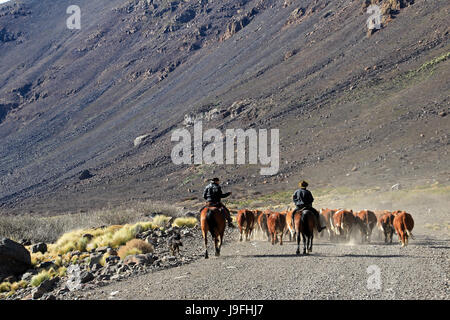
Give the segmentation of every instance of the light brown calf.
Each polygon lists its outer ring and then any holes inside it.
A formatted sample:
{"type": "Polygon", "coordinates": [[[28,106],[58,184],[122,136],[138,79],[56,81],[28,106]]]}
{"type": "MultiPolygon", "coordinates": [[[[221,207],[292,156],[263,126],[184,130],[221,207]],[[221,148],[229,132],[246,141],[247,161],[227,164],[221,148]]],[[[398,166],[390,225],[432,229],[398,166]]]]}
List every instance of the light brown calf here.
{"type": "Polygon", "coordinates": [[[370,242],[373,228],[376,226],[377,222],[377,218],[374,212],[366,209],[361,211],[356,214],[356,215],[359,219],[360,223],[362,242],[366,242],[364,241],[370,242]]]}
{"type": "Polygon", "coordinates": [[[285,230],[286,226],[286,216],[277,212],[273,212],[271,213],[266,213],[267,217],[267,222],[268,230],[271,236],[272,241],[272,245],[274,245],[277,240],[278,236],[279,233],[280,237],[280,245],[284,244],[283,243],[283,234],[285,230]]]}
{"type": "Polygon", "coordinates": [[[245,241],[248,241],[254,228],[255,220],[255,216],[254,212],[250,210],[243,209],[238,211],[236,219],[240,233],[240,241],[244,240],[243,239],[243,235],[245,232],[245,241]]]}
{"type": "Polygon", "coordinates": [[[414,239],[414,238],[411,232],[414,227],[414,221],[412,217],[409,213],[402,211],[403,212],[398,212],[393,221],[393,226],[396,231],[400,241],[403,247],[408,245],[408,238],[410,237],[414,239]]]}

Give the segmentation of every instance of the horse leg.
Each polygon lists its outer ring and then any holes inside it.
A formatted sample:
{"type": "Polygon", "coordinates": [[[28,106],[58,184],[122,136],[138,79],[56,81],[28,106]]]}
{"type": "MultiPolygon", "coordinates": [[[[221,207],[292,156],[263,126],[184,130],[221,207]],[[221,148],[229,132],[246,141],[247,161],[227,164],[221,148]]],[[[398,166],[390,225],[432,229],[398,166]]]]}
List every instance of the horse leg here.
{"type": "Polygon", "coordinates": [[[280,245],[283,245],[283,232],[281,232],[280,239],[280,245]]]}
{"type": "Polygon", "coordinates": [[[308,250],[310,254],[312,252],[312,248],[313,244],[314,233],[312,233],[311,237],[307,240],[310,242],[309,245],[309,250],[308,250]]]}
{"type": "Polygon", "coordinates": [[[205,248],[205,259],[208,259],[209,258],[208,254],[207,245],[207,231],[203,231],[204,244],[205,248]]]}
{"type": "Polygon", "coordinates": [[[241,242],[243,239],[243,234],[242,236],[243,232],[243,230],[244,229],[240,228],[240,237],[239,241],[241,242]]]}
{"type": "Polygon", "coordinates": [[[296,254],[299,255],[300,255],[300,241],[301,243],[300,233],[297,233],[296,236],[297,243],[297,247],[296,254]]]}
{"type": "Polygon", "coordinates": [[[221,248],[223,243],[224,235],[224,229],[223,231],[219,233],[219,241],[218,250],[220,256],[221,248]]]}
{"type": "Polygon", "coordinates": [[[307,242],[306,237],[302,232],[303,244],[303,255],[307,254],[307,242]]]}
{"type": "Polygon", "coordinates": [[[217,235],[214,237],[215,249],[215,256],[220,256],[220,244],[219,235],[217,235]]]}

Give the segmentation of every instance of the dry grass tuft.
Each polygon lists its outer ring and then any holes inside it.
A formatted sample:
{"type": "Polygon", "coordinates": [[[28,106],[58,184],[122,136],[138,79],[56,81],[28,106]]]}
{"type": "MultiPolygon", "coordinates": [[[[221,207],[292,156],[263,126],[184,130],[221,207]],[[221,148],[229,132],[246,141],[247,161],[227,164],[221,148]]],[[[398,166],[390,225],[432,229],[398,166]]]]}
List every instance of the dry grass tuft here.
{"type": "Polygon", "coordinates": [[[172,225],[173,226],[180,227],[180,228],[184,226],[191,228],[197,225],[198,224],[198,220],[194,217],[182,217],[175,219],[175,220],[172,225]]]}
{"type": "Polygon", "coordinates": [[[131,255],[142,254],[151,253],[154,251],[154,247],[150,244],[142,240],[136,239],[135,239],[128,241],[125,246],[120,247],[118,251],[118,255],[122,260],[126,258],[127,256],[131,255]]]}
{"type": "Polygon", "coordinates": [[[153,223],[159,227],[166,227],[169,223],[172,218],[164,215],[156,215],[152,220],[153,223]]]}
{"type": "Polygon", "coordinates": [[[54,244],[49,245],[49,252],[59,255],[65,254],[69,252],[77,250],[81,252],[92,251],[99,247],[108,246],[108,247],[117,248],[122,245],[133,239],[141,232],[157,228],[155,224],[151,222],[139,222],[133,225],[127,224],[123,226],[119,226],[115,225],[105,228],[81,230],[77,230],[66,233],[54,244]],[[93,236],[92,240],[82,235],[89,234],[93,236]]]}
{"type": "Polygon", "coordinates": [[[37,287],[43,282],[52,278],[56,273],[53,268],[49,270],[44,270],[37,274],[38,275],[33,276],[30,282],[31,286],[36,287],[37,287]]]}
{"type": "Polygon", "coordinates": [[[8,292],[11,291],[11,283],[7,282],[2,282],[4,283],[0,283],[0,293],[8,292]]]}

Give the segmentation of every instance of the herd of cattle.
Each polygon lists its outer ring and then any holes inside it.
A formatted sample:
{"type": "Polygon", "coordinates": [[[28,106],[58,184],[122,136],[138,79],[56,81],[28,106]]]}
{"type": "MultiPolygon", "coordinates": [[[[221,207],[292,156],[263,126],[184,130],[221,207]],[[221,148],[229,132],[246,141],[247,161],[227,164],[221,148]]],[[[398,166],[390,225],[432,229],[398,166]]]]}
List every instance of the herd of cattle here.
{"type": "MultiPolygon", "coordinates": [[[[357,212],[353,212],[353,210],[337,209],[321,209],[319,215],[322,226],[326,225],[326,229],[321,232],[321,237],[327,231],[329,241],[349,241],[353,231],[359,231],[361,236],[361,242],[370,242],[372,231],[376,228],[383,234],[385,243],[392,243],[393,233],[397,234],[402,247],[408,245],[408,238],[413,236],[411,232],[414,226],[414,221],[411,215],[404,211],[399,210],[392,212],[386,210],[382,211],[376,211],[364,210],[357,212]]],[[[245,235],[245,240],[249,240],[253,232],[259,232],[266,235],[268,240],[274,245],[280,235],[280,245],[283,245],[283,235],[288,234],[290,239],[295,238],[295,230],[292,217],[294,210],[290,211],[274,212],[269,210],[263,211],[242,209],[237,212],[236,218],[240,233],[240,242],[245,235]]]]}

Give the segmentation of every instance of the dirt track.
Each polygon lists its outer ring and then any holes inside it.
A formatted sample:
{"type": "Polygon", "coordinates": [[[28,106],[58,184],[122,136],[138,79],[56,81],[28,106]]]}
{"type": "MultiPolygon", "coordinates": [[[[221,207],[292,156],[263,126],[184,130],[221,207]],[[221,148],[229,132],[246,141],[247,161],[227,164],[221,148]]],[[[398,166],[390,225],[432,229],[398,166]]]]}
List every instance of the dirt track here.
{"type": "Polygon", "coordinates": [[[386,245],[375,239],[371,244],[357,245],[339,244],[331,243],[324,239],[316,241],[311,256],[295,256],[296,248],[294,242],[286,242],[281,246],[262,241],[238,242],[238,235],[235,230],[222,249],[222,257],[216,258],[210,250],[211,259],[207,260],[202,258],[188,265],[135,277],[100,288],[76,294],[81,299],[218,299],[368,299],[450,299],[448,278],[450,274],[448,250],[450,246],[450,238],[418,233],[407,248],[401,248],[394,236],[394,244],[386,245]],[[381,273],[381,289],[368,290],[367,286],[370,275],[367,270],[370,265],[379,266],[381,273]],[[119,292],[112,296],[113,291],[119,292]]]}

